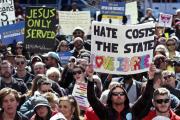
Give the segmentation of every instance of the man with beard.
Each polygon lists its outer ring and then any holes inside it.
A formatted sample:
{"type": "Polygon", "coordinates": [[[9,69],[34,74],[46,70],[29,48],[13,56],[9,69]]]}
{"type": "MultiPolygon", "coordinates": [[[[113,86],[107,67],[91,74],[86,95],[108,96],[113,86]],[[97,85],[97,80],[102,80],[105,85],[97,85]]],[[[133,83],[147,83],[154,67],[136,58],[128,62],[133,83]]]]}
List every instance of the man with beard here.
{"type": "Polygon", "coordinates": [[[107,100],[107,105],[105,105],[102,103],[100,101],[95,95],[93,77],[92,79],[93,74],[93,70],[92,65],[91,65],[86,68],[86,74],[88,77],[87,96],[89,102],[96,114],[100,120],[132,120],[132,115],[131,110],[129,105],[129,101],[126,90],[124,89],[122,85],[119,84],[112,87],[112,88],[109,92],[107,100]]]}
{"type": "Polygon", "coordinates": [[[156,117],[158,116],[162,116],[170,118],[172,120],[180,120],[180,116],[176,115],[172,110],[170,107],[171,100],[170,99],[170,94],[169,90],[168,90],[165,88],[159,88],[155,90],[153,96],[152,102],[155,108],[155,110],[153,110],[149,111],[148,115],[142,119],[145,120],[151,120],[156,117]]]}
{"type": "Polygon", "coordinates": [[[71,52],[74,57],[78,58],[78,57],[80,54],[80,50],[84,49],[84,42],[82,38],[81,37],[78,37],[74,38],[74,43],[73,41],[74,46],[73,50],[71,52]]]}
{"type": "Polygon", "coordinates": [[[27,91],[27,87],[23,81],[23,80],[15,78],[12,76],[13,67],[12,67],[11,63],[6,60],[5,60],[1,62],[0,65],[0,76],[1,74],[0,83],[0,89],[7,87],[11,88],[16,90],[22,94],[25,94],[27,91]]]}

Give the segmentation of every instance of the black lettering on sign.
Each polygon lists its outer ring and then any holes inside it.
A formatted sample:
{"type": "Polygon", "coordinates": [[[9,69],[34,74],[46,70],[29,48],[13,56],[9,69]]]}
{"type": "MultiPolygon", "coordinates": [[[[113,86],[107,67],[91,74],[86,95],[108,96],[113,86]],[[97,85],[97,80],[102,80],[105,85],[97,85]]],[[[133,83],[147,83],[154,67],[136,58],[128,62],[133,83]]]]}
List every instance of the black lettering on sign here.
{"type": "Polygon", "coordinates": [[[154,36],[155,32],[155,28],[153,27],[151,28],[137,29],[128,29],[125,34],[128,39],[136,39],[146,37],[154,36]]]}
{"type": "Polygon", "coordinates": [[[118,29],[109,27],[101,26],[94,25],[94,35],[105,37],[116,38],[117,38],[117,30],[118,29]]]}
{"type": "Polygon", "coordinates": [[[110,52],[114,53],[118,53],[118,44],[114,43],[109,43],[105,42],[95,41],[95,43],[97,46],[97,50],[99,51],[110,52]]]}
{"type": "Polygon", "coordinates": [[[149,50],[153,50],[154,48],[154,40],[149,40],[151,41],[147,41],[138,43],[129,43],[124,45],[124,53],[130,53],[143,52],[149,50]]]}

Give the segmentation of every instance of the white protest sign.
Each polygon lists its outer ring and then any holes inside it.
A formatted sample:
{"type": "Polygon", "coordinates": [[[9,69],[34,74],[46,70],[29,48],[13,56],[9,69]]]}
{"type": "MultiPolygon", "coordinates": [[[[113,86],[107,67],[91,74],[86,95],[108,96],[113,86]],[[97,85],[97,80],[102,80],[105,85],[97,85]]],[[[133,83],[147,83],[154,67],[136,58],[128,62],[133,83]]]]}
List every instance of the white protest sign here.
{"type": "Polygon", "coordinates": [[[10,21],[10,22],[15,20],[15,14],[14,1],[12,0],[0,0],[0,23],[3,24],[1,23],[6,22],[10,21]]]}
{"type": "Polygon", "coordinates": [[[72,35],[73,31],[74,28],[77,27],[82,27],[86,35],[90,30],[90,26],[91,22],[90,11],[78,11],[74,12],[70,11],[59,11],[59,23],[61,27],[64,34],[67,35],[72,35]]]}
{"type": "Polygon", "coordinates": [[[134,25],[116,25],[99,22],[93,21],[92,26],[92,31],[91,52],[91,62],[96,72],[99,72],[113,74],[135,74],[143,72],[148,71],[149,65],[150,64],[153,57],[154,39],[155,28],[155,24],[153,23],[149,23],[134,25]]]}
{"type": "Polygon", "coordinates": [[[173,16],[169,14],[160,13],[159,18],[158,26],[165,27],[171,27],[172,23],[173,16]]]}
{"type": "Polygon", "coordinates": [[[139,22],[137,21],[138,15],[137,2],[135,1],[133,2],[126,3],[126,8],[125,13],[126,15],[130,15],[131,19],[131,24],[136,24],[139,22]]]}
{"type": "Polygon", "coordinates": [[[73,89],[72,95],[74,96],[76,100],[79,105],[81,110],[87,110],[85,109],[89,107],[89,103],[87,97],[87,83],[82,83],[78,82],[80,83],[76,83],[73,89]]]}

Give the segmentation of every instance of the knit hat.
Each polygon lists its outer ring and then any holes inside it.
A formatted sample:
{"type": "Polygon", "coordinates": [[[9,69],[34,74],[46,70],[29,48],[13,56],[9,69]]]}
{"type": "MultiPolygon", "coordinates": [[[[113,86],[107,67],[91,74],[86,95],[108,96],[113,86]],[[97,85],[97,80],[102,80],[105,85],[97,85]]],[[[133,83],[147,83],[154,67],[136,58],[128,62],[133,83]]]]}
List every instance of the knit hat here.
{"type": "Polygon", "coordinates": [[[78,37],[74,38],[73,44],[74,43],[77,41],[79,41],[83,42],[83,39],[81,37],[78,37]]]}
{"type": "Polygon", "coordinates": [[[35,98],[32,102],[32,103],[34,106],[34,112],[38,106],[48,106],[46,107],[50,108],[50,105],[47,99],[42,96],[39,96],[35,97],[35,98]]]}
{"type": "Polygon", "coordinates": [[[57,60],[58,61],[60,61],[60,59],[57,53],[55,52],[48,52],[46,56],[47,57],[51,57],[57,60]]]}
{"type": "Polygon", "coordinates": [[[62,113],[59,113],[55,114],[52,118],[51,116],[50,120],[67,120],[62,113]]]}
{"type": "Polygon", "coordinates": [[[73,30],[74,33],[76,30],[79,30],[83,32],[84,34],[84,29],[82,27],[78,26],[79,27],[75,27],[73,30]]]}
{"type": "Polygon", "coordinates": [[[42,62],[42,58],[40,56],[36,55],[31,58],[31,62],[32,64],[36,62],[42,62]]]}

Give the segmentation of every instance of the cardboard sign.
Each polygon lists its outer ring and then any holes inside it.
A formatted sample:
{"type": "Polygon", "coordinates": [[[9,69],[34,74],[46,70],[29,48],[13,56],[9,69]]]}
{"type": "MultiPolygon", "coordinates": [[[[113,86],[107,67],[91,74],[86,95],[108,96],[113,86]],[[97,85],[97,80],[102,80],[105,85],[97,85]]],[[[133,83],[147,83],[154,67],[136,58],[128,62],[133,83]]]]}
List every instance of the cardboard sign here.
{"type": "Polygon", "coordinates": [[[101,14],[106,15],[111,15],[120,16],[124,16],[125,14],[125,2],[101,2],[100,5],[101,7],[100,8],[101,14]]]}
{"type": "Polygon", "coordinates": [[[6,45],[15,43],[20,41],[24,41],[24,34],[25,22],[21,21],[23,22],[19,22],[14,24],[1,27],[0,28],[0,38],[3,45],[6,45]]]}
{"type": "Polygon", "coordinates": [[[15,19],[15,14],[14,1],[12,0],[0,0],[0,26],[2,26],[5,22],[5,24],[9,21],[14,21],[15,19]]]}
{"type": "Polygon", "coordinates": [[[76,100],[79,105],[81,110],[85,110],[89,107],[89,103],[87,97],[87,83],[76,83],[74,87],[72,95],[74,96],[76,100]]]}
{"type": "Polygon", "coordinates": [[[79,11],[75,12],[69,11],[59,11],[59,23],[63,32],[64,35],[72,35],[73,31],[75,27],[82,27],[86,35],[90,30],[91,20],[90,14],[90,11],[79,11]]]}
{"type": "Polygon", "coordinates": [[[165,27],[171,27],[172,23],[173,15],[160,13],[159,18],[158,26],[165,27]]]}
{"type": "Polygon", "coordinates": [[[56,22],[56,10],[55,8],[37,7],[29,7],[27,8],[26,9],[25,29],[25,45],[27,50],[34,53],[42,53],[52,51],[54,47],[55,41],[54,36],[55,38],[56,32],[56,26],[55,28],[56,22]]]}
{"type": "Polygon", "coordinates": [[[64,65],[68,64],[69,60],[69,59],[72,55],[72,53],[70,52],[60,52],[56,53],[58,54],[62,65],[64,65]]]}
{"type": "Polygon", "coordinates": [[[94,21],[92,24],[92,32],[91,53],[91,64],[93,64],[93,66],[96,72],[99,72],[113,74],[135,74],[143,72],[148,71],[149,67],[149,63],[150,64],[153,57],[154,41],[155,28],[155,24],[154,23],[150,23],[134,25],[116,25],[99,22],[94,21]]]}

